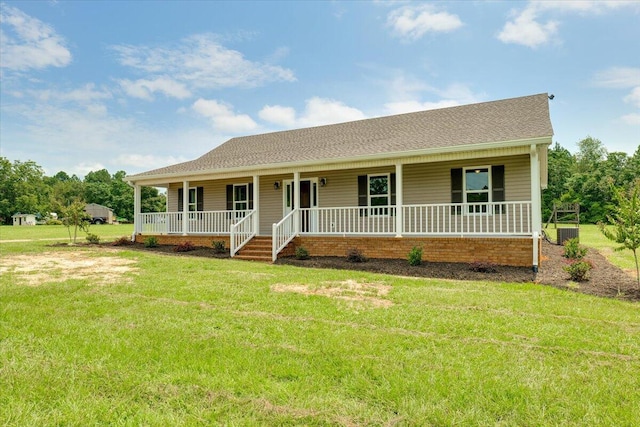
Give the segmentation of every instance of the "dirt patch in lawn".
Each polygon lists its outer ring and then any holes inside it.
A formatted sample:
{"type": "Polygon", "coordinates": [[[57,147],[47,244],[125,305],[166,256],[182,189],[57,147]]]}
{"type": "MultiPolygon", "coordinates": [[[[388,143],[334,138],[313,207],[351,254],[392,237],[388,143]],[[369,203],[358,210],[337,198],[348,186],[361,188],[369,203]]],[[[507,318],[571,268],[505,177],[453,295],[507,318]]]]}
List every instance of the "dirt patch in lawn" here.
{"type": "Polygon", "coordinates": [[[393,305],[392,301],[383,298],[391,291],[391,286],[378,283],[360,282],[353,280],[347,280],[343,281],[331,281],[323,282],[319,285],[293,284],[275,284],[271,286],[271,290],[275,292],[291,292],[306,295],[316,295],[349,301],[369,304],[375,307],[389,307],[393,305]]]}
{"type": "Polygon", "coordinates": [[[97,256],[95,252],[79,251],[56,251],[25,255],[3,256],[0,260],[0,274],[13,273],[17,283],[29,286],[36,286],[47,283],[62,282],[72,279],[90,279],[93,285],[105,285],[125,281],[130,278],[123,277],[125,274],[137,270],[134,266],[135,261],[114,256],[97,256]]]}

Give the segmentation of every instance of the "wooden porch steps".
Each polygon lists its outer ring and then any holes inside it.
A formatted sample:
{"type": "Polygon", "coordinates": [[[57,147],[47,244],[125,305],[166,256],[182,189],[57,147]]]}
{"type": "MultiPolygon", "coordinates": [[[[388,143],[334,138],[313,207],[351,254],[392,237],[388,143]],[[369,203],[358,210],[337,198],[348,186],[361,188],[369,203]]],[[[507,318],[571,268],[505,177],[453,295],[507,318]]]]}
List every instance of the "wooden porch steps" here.
{"type": "Polygon", "coordinates": [[[236,254],[235,259],[248,260],[272,263],[272,238],[269,236],[256,236],[250,241],[236,254]]]}

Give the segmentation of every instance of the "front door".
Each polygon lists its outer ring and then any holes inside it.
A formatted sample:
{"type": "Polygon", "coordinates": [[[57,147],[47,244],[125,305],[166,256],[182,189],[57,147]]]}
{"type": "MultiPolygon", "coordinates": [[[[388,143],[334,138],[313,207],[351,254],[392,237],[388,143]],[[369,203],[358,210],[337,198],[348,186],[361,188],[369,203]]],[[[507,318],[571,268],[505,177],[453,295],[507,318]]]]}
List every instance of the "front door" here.
{"type": "MultiPolygon", "coordinates": [[[[301,232],[312,232],[317,231],[317,212],[308,209],[318,207],[317,186],[317,178],[300,180],[300,195],[301,221],[301,232]]],[[[284,215],[287,215],[295,207],[293,181],[285,181],[285,190],[283,195],[284,215]]]]}

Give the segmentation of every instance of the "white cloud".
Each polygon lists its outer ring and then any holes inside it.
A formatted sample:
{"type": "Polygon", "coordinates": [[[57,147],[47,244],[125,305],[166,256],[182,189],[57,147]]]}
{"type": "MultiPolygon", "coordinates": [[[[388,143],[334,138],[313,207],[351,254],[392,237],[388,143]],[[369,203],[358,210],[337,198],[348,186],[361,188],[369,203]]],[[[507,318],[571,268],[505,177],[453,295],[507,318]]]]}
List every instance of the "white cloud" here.
{"type": "Polygon", "coordinates": [[[159,77],[152,80],[144,79],[133,81],[127,79],[123,79],[118,81],[125,92],[130,96],[146,100],[153,100],[153,93],[158,92],[162,93],[166,96],[180,99],[184,99],[191,96],[191,92],[187,89],[185,85],[170,78],[166,77],[159,77]]]}
{"type": "Polygon", "coordinates": [[[262,120],[278,125],[286,127],[294,127],[296,123],[296,114],[295,109],[291,107],[287,107],[276,105],[265,105],[260,111],[258,115],[262,120]]]}
{"type": "Polygon", "coordinates": [[[511,21],[507,22],[502,30],[498,35],[498,39],[505,43],[510,43],[519,44],[533,48],[537,47],[540,45],[548,43],[557,33],[558,29],[558,23],[554,21],[548,21],[543,24],[536,21],[537,15],[537,11],[532,8],[526,8],[511,21]]]}
{"type": "Polygon", "coordinates": [[[358,109],[346,105],[339,101],[325,98],[314,97],[306,101],[305,110],[301,117],[297,121],[298,126],[304,127],[315,126],[366,119],[366,115],[358,109]]]}
{"type": "Polygon", "coordinates": [[[387,17],[387,25],[392,28],[393,34],[407,40],[416,40],[422,37],[428,32],[449,32],[460,28],[463,24],[458,16],[444,11],[437,11],[435,7],[428,5],[414,5],[401,7],[390,12],[387,17]]]}
{"type": "Polygon", "coordinates": [[[640,3],[633,1],[587,0],[558,0],[554,1],[546,0],[533,0],[528,2],[524,9],[517,11],[512,11],[513,18],[505,24],[502,30],[498,33],[497,38],[505,43],[519,44],[533,48],[543,45],[556,40],[558,35],[559,22],[549,19],[544,23],[539,22],[540,16],[544,14],[571,13],[583,15],[601,14],[611,10],[626,8],[640,9],[640,3]]]}
{"type": "Polygon", "coordinates": [[[129,166],[146,169],[153,169],[187,161],[188,159],[183,157],[167,156],[161,156],[150,154],[145,155],[133,153],[118,155],[117,162],[125,166],[129,166]]]}
{"type": "Polygon", "coordinates": [[[636,106],[636,107],[640,108],[640,86],[634,88],[633,89],[630,94],[625,97],[624,100],[626,102],[636,106]]]}
{"type": "Polygon", "coordinates": [[[234,113],[231,106],[225,103],[214,100],[207,100],[200,98],[192,105],[192,109],[199,114],[210,119],[214,128],[219,131],[232,133],[234,134],[248,132],[255,130],[258,126],[252,118],[245,114],[238,114],[234,113]]]}
{"type": "Polygon", "coordinates": [[[596,73],[594,80],[594,84],[597,86],[612,88],[627,88],[636,86],[640,86],[640,68],[624,67],[611,67],[607,69],[596,73]]]}
{"type": "Polygon", "coordinates": [[[621,120],[625,123],[629,125],[639,125],[640,127],[640,113],[631,113],[621,117],[621,120]]]}
{"type": "Polygon", "coordinates": [[[363,112],[356,108],[347,106],[343,102],[331,99],[317,97],[313,97],[305,101],[305,110],[298,116],[294,108],[277,105],[266,105],[259,113],[259,117],[263,120],[287,128],[299,128],[317,126],[359,120],[368,118],[363,112]]]}
{"type": "MultiPolygon", "coordinates": [[[[124,45],[111,46],[111,49],[116,53],[121,64],[150,74],[156,78],[161,75],[185,85],[190,89],[197,88],[216,89],[234,87],[257,87],[269,82],[284,81],[295,81],[294,71],[275,65],[247,60],[240,52],[226,48],[220,43],[215,35],[209,34],[201,34],[182,39],[176,46],[159,47],[124,45]]],[[[280,54],[285,51],[279,50],[280,54]]]]}
{"type": "Polygon", "coordinates": [[[82,104],[90,103],[99,100],[103,100],[112,98],[112,94],[107,89],[96,89],[95,84],[89,83],[79,88],[68,91],[52,90],[42,90],[38,91],[34,90],[28,92],[41,101],[70,102],[74,102],[82,104]]]}
{"type": "Polygon", "coordinates": [[[65,41],[53,28],[39,20],[28,15],[16,8],[2,3],[0,10],[0,67],[11,70],[24,71],[31,69],[42,69],[50,66],[63,67],[69,64],[72,58],[71,52],[65,47],[65,41]]]}

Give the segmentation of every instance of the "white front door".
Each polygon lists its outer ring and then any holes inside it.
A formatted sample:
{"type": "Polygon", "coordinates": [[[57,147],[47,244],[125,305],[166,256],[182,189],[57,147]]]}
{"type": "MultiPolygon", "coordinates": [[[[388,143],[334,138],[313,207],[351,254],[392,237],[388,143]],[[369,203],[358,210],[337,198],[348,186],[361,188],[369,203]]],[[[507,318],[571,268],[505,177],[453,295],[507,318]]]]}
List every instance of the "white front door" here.
{"type": "MultiPolygon", "coordinates": [[[[309,208],[318,208],[318,181],[316,177],[311,179],[300,179],[300,191],[301,225],[301,232],[307,232],[312,233],[318,231],[318,212],[309,208]]],[[[284,216],[291,212],[294,207],[294,188],[292,180],[284,181],[283,205],[284,216]]]]}

